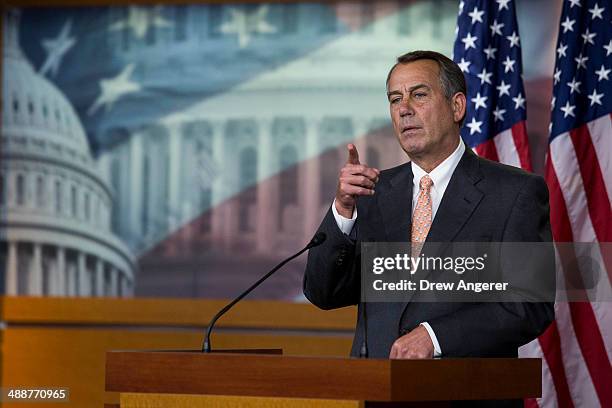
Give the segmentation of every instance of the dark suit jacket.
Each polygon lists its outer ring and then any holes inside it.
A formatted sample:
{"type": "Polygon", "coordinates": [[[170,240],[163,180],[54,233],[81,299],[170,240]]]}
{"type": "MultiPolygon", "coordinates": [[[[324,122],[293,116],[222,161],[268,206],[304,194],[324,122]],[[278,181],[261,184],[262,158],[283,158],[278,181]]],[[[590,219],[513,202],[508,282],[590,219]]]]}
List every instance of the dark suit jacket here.
{"type": "MultiPolygon", "coordinates": [[[[423,322],[428,322],[434,330],[444,357],[478,356],[483,357],[517,357],[517,348],[540,335],[554,318],[553,303],[476,303],[428,302],[386,303],[360,303],[360,241],[405,242],[410,239],[413,177],[410,163],[380,172],[375,195],[359,198],[357,202],[358,217],[350,237],[340,232],[330,208],[319,228],[328,237],[322,245],[310,250],[304,278],[304,293],[312,303],[325,310],[359,304],[358,317],[351,355],[358,356],[367,330],[368,358],[387,358],[394,341],[423,322]]],[[[504,242],[522,242],[551,241],[547,187],[542,177],[478,157],[468,148],[462,157],[451,178],[429,231],[427,242],[504,242]]]]}

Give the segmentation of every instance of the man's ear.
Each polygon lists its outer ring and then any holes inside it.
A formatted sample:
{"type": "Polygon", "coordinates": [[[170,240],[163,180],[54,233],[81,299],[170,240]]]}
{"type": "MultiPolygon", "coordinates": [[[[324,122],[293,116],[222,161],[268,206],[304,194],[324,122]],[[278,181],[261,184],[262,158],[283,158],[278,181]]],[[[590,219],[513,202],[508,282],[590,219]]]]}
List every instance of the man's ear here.
{"type": "Polygon", "coordinates": [[[459,123],[464,117],[466,113],[466,96],[462,92],[458,92],[451,98],[451,104],[453,111],[453,117],[455,122],[459,123]]]}

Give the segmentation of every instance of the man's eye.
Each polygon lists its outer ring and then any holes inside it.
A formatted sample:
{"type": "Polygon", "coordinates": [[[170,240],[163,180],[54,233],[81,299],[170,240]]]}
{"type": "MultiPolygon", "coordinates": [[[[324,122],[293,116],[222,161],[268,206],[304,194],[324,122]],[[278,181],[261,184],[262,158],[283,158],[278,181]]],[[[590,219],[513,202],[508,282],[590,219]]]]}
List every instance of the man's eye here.
{"type": "Polygon", "coordinates": [[[427,94],[423,92],[419,92],[414,94],[415,98],[422,98],[426,96],[427,94]]]}
{"type": "Polygon", "coordinates": [[[390,100],[391,105],[392,104],[397,104],[400,100],[401,102],[401,98],[394,98],[390,100]]]}

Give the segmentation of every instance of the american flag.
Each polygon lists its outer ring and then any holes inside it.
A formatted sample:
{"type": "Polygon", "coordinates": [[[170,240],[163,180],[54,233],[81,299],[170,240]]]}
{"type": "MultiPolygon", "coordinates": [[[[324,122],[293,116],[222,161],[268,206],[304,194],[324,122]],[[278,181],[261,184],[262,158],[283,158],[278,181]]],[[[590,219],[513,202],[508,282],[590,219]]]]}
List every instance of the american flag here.
{"type": "MultiPolygon", "coordinates": [[[[555,242],[572,242],[601,243],[612,241],[612,211],[611,207],[612,187],[612,7],[610,2],[569,0],[564,3],[557,42],[549,144],[546,166],[546,178],[550,192],[552,230],[555,242]]],[[[543,357],[543,394],[541,399],[528,402],[530,406],[554,407],[594,406],[612,406],[612,369],[610,363],[612,352],[612,303],[589,298],[590,302],[575,302],[557,301],[556,306],[556,320],[546,333],[523,349],[523,355],[543,357]]],[[[601,245],[599,263],[607,270],[599,284],[608,287],[612,261],[601,245]]],[[[564,285],[564,280],[558,280],[557,285],[564,285]]],[[[558,271],[566,274],[571,271],[558,271]]]]}
{"type": "MultiPolygon", "coordinates": [[[[555,242],[583,242],[592,243],[612,241],[612,213],[610,204],[612,188],[612,126],[611,122],[612,98],[612,17],[610,6],[604,2],[569,0],[564,5],[556,51],[557,60],[553,78],[554,84],[549,150],[546,162],[546,178],[550,191],[552,229],[555,242]]],[[[479,154],[491,159],[531,169],[525,126],[524,92],[521,77],[521,53],[513,1],[504,0],[494,1],[461,1],[453,57],[465,73],[468,85],[468,113],[462,136],[479,154]]],[[[543,357],[542,398],[526,400],[526,407],[612,406],[612,370],[610,363],[612,352],[612,308],[609,302],[577,302],[557,301],[556,306],[556,320],[542,336],[520,349],[520,357],[543,357]]],[[[612,269],[611,259],[601,248],[601,263],[609,272],[602,277],[608,280],[612,269]]]]}
{"type": "Polygon", "coordinates": [[[460,2],[456,40],[454,45],[453,58],[465,74],[468,90],[467,100],[468,108],[462,135],[463,140],[480,155],[489,159],[532,170],[525,122],[526,116],[525,94],[522,77],[521,47],[514,4],[512,0],[468,0],[460,2]]]}

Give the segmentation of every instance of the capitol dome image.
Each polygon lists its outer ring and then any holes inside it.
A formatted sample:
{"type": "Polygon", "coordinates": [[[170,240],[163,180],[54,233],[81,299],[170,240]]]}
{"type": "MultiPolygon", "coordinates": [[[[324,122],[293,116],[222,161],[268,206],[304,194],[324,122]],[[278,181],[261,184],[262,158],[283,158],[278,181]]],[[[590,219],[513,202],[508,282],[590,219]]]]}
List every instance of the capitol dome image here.
{"type": "Polygon", "coordinates": [[[128,248],[111,230],[111,217],[113,205],[113,193],[104,179],[100,176],[80,120],[65,96],[54,84],[34,70],[19,47],[18,38],[19,12],[12,10],[3,14],[4,61],[2,87],[3,106],[1,132],[0,187],[0,263],[3,273],[0,277],[0,292],[9,295],[48,296],[129,296],[133,295],[135,262],[128,248]]]}

